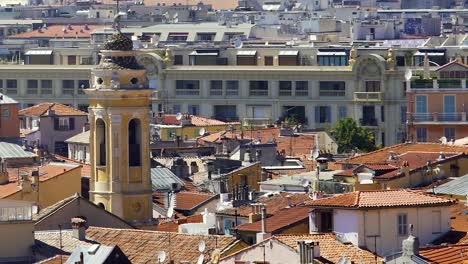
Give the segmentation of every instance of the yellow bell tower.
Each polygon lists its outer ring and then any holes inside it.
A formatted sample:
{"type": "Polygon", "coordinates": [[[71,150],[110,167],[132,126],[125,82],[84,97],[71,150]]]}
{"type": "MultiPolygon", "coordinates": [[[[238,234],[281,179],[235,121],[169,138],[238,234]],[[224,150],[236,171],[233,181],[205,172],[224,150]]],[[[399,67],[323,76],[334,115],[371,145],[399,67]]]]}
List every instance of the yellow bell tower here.
{"type": "Polygon", "coordinates": [[[90,185],[90,200],[99,206],[113,213],[136,226],[145,226],[153,224],[152,211],[152,195],[150,171],[149,129],[152,91],[148,87],[146,72],[137,62],[132,42],[118,30],[105,45],[101,53],[101,63],[92,70],[91,87],[84,92],[89,96],[90,142],[91,164],[92,169],[90,185]]]}

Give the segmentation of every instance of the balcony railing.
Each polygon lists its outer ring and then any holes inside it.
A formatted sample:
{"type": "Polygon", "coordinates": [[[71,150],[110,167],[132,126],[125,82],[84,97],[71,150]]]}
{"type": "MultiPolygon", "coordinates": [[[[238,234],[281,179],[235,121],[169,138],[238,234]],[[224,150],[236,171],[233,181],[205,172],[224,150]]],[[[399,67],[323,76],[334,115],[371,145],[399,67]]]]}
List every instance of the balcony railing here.
{"type": "Polygon", "coordinates": [[[377,119],[373,118],[362,118],[364,119],[360,119],[360,122],[361,126],[377,126],[378,124],[377,119]]]}
{"type": "Polygon", "coordinates": [[[272,124],[272,120],[268,118],[244,118],[243,121],[243,126],[250,127],[265,127],[272,124]]]}
{"type": "Polygon", "coordinates": [[[434,83],[432,79],[417,79],[419,80],[415,80],[411,81],[411,88],[414,89],[432,89],[434,85],[434,83]]]}
{"type": "Polygon", "coordinates": [[[447,113],[442,112],[442,113],[433,112],[431,113],[408,113],[407,117],[409,121],[414,122],[463,122],[468,121],[466,116],[466,112],[445,112],[447,113]]]}
{"type": "Polygon", "coordinates": [[[268,90],[250,90],[250,91],[249,95],[252,96],[268,96],[268,90]]]}
{"type": "Polygon", "coordinates": [[[372,101],[377,102],[382,101],[383,97],[383,93],[381,92],[355,92],[354,95],[354,100],[357,101],[365,101],[367,102],[372,101]]]}
{"type": "Polygon", "coordinates": [[[199,90],[197,89],[176,89],[176,95],[189,96],[194,95],[198,96],[199,94],[199,90]]]}

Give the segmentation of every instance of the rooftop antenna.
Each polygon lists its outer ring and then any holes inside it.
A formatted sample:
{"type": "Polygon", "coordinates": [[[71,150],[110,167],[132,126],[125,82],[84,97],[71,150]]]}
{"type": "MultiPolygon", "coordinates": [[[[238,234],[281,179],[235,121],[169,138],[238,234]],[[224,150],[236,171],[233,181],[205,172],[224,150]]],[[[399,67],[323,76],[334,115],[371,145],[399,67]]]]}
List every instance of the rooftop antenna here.
{"type": "Polygon", "coordinates": [[[180,121],[181,120],[183,116],[182,113],[178,112],[176,115],[176,120],[180,121]]]}
{"type": "Polygon", "coordinates": [[[206,129],[205,128],[201,128],[199,131],[199,136],[204,136],[206,132],[206,129]]]}
{"type": "Polygon", "coordinates": [[[160,251],[158,254],[158,263],[164,263],[164,260],[165,262],[167,256],[165,251],[160,251]]]}

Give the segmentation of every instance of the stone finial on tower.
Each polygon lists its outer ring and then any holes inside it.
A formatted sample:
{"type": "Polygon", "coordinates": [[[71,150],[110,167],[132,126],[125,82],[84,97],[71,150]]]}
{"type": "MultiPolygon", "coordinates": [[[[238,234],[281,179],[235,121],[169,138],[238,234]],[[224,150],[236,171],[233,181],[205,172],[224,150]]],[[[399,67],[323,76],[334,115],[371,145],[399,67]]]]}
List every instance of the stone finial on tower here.
{"type": "Polygon", "coordinates": [[[357,51],[354,46],[350,51],[349,64],[349,65],[351,68],[355,65],[357,57],[357,51]]]}
{"type": "Polygon", "coordinates": [[[387,63],[390,71],[391,70],[395,70],[396,64],[396,60],[394,50],[391,48],[389,48],[387,56],[387,63]]]}

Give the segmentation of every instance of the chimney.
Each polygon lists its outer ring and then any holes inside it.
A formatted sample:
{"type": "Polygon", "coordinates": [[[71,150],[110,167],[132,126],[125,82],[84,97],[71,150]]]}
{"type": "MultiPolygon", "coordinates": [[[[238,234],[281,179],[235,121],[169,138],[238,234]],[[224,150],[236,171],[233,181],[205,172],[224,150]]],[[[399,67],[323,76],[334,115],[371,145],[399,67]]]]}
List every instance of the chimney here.
{"type": "Polygon", "coordinates": [[[405,176],[409,177],[410,174],[409,163],[408,161],[403,161],[402,166],[400,168],[400,173],[404,173],[405,175],[405,176]]]}
{"type": "Polygon", "coordinates": [[[72,234],[73,238],[77,239],[81,241],[85,241],[86,239],[86,225],[87,221],[81,218],[76,217],[71,219],[72,230],[72,234]]]}
{"type": "Polygon", "coordinates": [[[23,174],[21,175],[20,176],[20,184],[21,188],[24,193],[30,193],[32,190],[32,185],[28,174],[23,174]]]}
{"type": "Polygon", "coordinates": [[[1,158],[0,159],[0,185],[5,184],[9,182],[9,175],[7,169],[7,164],[5,159],[1,158]]]}
{"type": "Polygon", "coordinates": [[[419,253],[419,241],[418,237],[414,236],[413,231],[413,226],[411,223],[409,226],[410,233],[407,239],[403,240],[402,245],[403,257],[406,258],[411,259],[412,256],[420,254],[419,253]]]}
{"type": "Polygon", "coordinates": [[[31,172],[32,180],[32,184],[35,185],[39,183],[39,170],[34,170],[31,172]]]}
{"type": "Polygon", "coordinates": [[[266,234],[267,227],[266,224],[266,207],[264,206],[263,205],[261,209],[262,229],[262,233],[265,234],[266,234]]]}
{"type": "Polygon", "coordinates": [[[298,245],[300,260],[300,264],[304,264],[315,263],[315,259],[320,257],[320,251],[319,242],[313,241],[297,241],[298,245]]]}
{"type": "Polygon", "coordinates": [[[291,196],[289,195],[286,196],[287,202],[287,207],[285,208],[291,208],[292,206],[291,196]]]}
{"type": "Polygon", "coordinates": [[[249,215],[249,223],[252,223],[260,220],[261,219],[261,215],[258,211],[257,209],[257,205],[253,204],[254,205],[251,205],[252,212],[249,215]]]}

